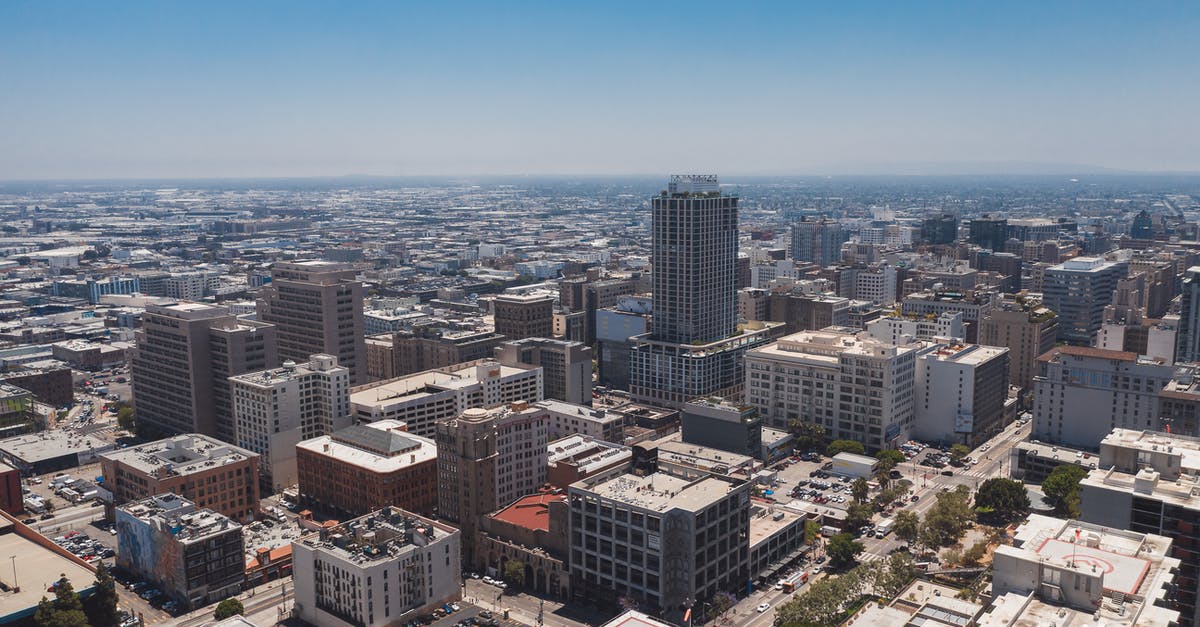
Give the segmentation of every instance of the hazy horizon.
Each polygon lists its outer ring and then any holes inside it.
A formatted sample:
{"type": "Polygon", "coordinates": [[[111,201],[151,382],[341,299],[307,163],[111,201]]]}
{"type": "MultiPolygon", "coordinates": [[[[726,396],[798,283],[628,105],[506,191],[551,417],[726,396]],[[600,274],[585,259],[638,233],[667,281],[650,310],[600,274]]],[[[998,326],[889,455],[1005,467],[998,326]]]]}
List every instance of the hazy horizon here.
{"type": "Polygon", "coordinates": [[[726,176],[791,176],[1188,175],[1200,173],[1200,86],[1194,78],[1200,4],[1188,2],[881,3],[803,6],[790,3],[609,3],[593,6],[452,2],[432,4],[285,2],[184,4],[141,2],[114,4],[16,2],[0,3],[0,67],[8,97],[0,101],[0,180],[160,180],[351,177],[652,176],[675,172],[716,172],[726,176]]]}

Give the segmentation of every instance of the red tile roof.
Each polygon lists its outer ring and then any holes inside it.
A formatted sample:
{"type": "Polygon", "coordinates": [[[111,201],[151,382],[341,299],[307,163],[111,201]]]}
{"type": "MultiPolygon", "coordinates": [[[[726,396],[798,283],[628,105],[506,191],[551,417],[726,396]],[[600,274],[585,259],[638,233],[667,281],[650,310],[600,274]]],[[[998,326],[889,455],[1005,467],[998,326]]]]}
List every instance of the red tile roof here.
{"type": "Polygon", "coordinates": [[[1065,345],[1054,347],[1040,356],[1037,361],[1048,362],[1053,360],[1056,354],[1062,354],[1067,355],[1124,361],[1136,361],[1138,357],[1137,353],[1131,352],[1110,350],[1091,347],[1087,347],[1065,345]]]}
{"type": "Polygon", "coordinates": [[[535,494],[522,498],[505,508],[495,513],[492,517],[513,525],[533,530],[549,531],[548,503],[556,501],[565,501],[567,496],[560,494],[535,494]]]}

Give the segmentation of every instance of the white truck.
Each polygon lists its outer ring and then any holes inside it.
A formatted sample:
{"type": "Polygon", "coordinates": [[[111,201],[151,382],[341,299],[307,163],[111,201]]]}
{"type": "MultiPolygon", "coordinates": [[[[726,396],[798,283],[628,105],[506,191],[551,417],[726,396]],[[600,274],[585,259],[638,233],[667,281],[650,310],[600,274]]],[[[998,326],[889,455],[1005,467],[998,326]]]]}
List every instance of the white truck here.
{"type": "Polygon", "coordinates": [[[885,538],[893,530],[894,520],[889,518],[890,519],[885,519],[875,526],[875,537],[879,539],[885,538]]]}

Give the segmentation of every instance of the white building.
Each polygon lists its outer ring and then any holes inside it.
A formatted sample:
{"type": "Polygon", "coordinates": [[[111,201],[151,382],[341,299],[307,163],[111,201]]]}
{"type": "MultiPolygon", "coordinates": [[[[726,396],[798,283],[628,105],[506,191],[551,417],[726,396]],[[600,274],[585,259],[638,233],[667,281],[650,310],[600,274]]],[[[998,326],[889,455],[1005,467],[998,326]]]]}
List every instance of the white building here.
{"type": "Polygon", "coordinates": [[[551,399],[547,399],[533,404],[545,409],[549,415],[549,439],[553,440],[577,434],[619,444],[624,440],[624,428],[629,421],[627,414],[609,409],[588,407],[551,399]]]}
{"type": "Polygon", "coordinates": [[[931,340],[938,338],[961,341],[965,339],[965,331],[962,312],[947,312],[935,316],[886,316],[867,323],[866,330],[870,336],[881,341],[897,344],[904,344],[916,340],[931,340]]]}
{"type": "Polygon", "coordinates": [[[1160,392],[1172,378],[1174,367],[1160,360],[1141,358],[1134,353],[1073,346],[1058,346],[1038,358],[1038,374],[1034,377],[1033,438],[1085,449],[1095,449],[1110,431],[1116,428],[1155,430],[1161,428],[1158,409],[1160,392]]]}
{"type": "Polygon", "coordinates": [[[884,264],[870,269],[858,271],[855,276],[855,299],[866,300],[879,305],[890,306],[897,301],[897,275],[896,268],[890,265],[884,264]]]}
{"type": "Polygon", "coordinates": [[[1012,545],[999,545],[994,555],[992,573],[992,602],[977,623],[980,627],[1006,627],[1014,625],[1102,625],[1116,627],[1167,627],[1177,625],[1180,614],[1167,599],[1181,561],[1168,556],[1173,541],[1165,536],[1033,514],[1016,530],[1012,545]]]}
{"type": "Polygon", "coordinates": [[[766,346],[749,351],[745,358],[747,403],[755,407],[769,426],[786,429],[790,420],[797,419],[822,425],[832,439],[848,439],[861,442],[869,449],[885,448],[891,443],[908,439],[914,418],[915,357],[920,346],[915,344],[900,346],[878,340],[867,335],[827,329],[820,331],[805,331],[787,336],[766,346]]]}
{"type": "Polygon", "coordinates": [[[371,422],[383,419],[398,420],[407,423],[411,432],[426,437],[433,437],[436,421],[455,417],[470,407],[494,407],[520,401],[535,402],[543,399],[542,368],[520,364],[502,365],[490,359],[443,369],[430,370],[354,388],[350,396],[351,410],[359,422],[371,422]]]}
{"type": "Polygon", "coordinates": [[[292,543],[295,602],[295,612],[304,623],[321,627],[370,627],[402,624],[443,604],[461,598],[460,532],[452,527],[393,507],[389,507],[331,528],[307,535],[292,543]]]}
{"type": "Polygon", "coordinates": [[[261,455],[259,469],[265,485],[273,489],[280,489],[297,483],[296,446],[301,441],[332,433],[351,424],[349,404],[350,376],[348,369],[338,365],[337,358],[331,355],[317,354],[305,365],[287,361],[279,368],[229,377],[234,413],[234,436],[236,445],[261,455]]]}
{"type": "Polygon", "coordinates": [[[912,433],[914,437],[930,442],[963,443],[973,448],[1003,429],[1004,408],[1008,386],[1009,349],[956,343],[950,344],[931,344],[919,353],[916,362],[916,383],[918,395],[915,405],[915,417],[912,433]]]}

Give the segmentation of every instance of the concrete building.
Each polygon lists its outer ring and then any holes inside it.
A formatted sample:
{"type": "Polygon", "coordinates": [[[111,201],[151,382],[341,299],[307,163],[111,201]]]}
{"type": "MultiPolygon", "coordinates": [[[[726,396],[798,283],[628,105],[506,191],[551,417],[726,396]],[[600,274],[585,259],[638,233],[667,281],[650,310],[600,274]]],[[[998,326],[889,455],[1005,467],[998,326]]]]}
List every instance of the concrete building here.
{"type": "Polygon", "coordinates": [[[586,478],[618,467],[628,469],[632,461],[633,453],[629,447],[584,435],[576,434],[552,440],[548,445],[547,478],[551,485],[564,490],[574,483],[586,478]]]}
{"type": "Polygon", "coordinates": [[[758,410],[766,423],[775,428],[786,429],[789,422],[797,419],[822,425],[831,439],[849,439],[861,442],[869,449],[887,448],[895,442],[907,440],[914,421],[916,345],[899,346],[841,330],[798,332],[748,353],[746,359],[746,402],[758,410]]]}
{"type": "Polygon", "coordinates": [[[919,352],[916,358],[916,384],[918,397],[915,404],[912,434],[916,439],[947,444],[962,443],[973,449],[1005,428],[1004,409],[1008,387],[1009,357],[1007,348],[952,343],[931,345],[919,352]]]}
{"type": "Polygon", "coordinates": [[[349,404],[350,376],[348,369],[339,365],[336,357],[329,355],[313,355],[310,361],[300,364],[287,360],[282,367],[229,377],[234,405],[235,429],[234,440],[237,445],[260,455],[259,470],[263,485],[268,492],[274,493],[296,484],[298,479],[296,449],[298,443],[350,426],[352,420],[349,404]]]}
{"type": "Polygon", "coordinates": [[[554,300],[548,296],[513,294],[502,294],[497,296],[493,302],[495,331],[509,340],[518,340],[526,338],[551,338],[554,300]]]}
{"type": "Polygon", "coordinates": [[[743,322],[753,320],[761,321],[770,319],[770,292],[766,289],[746,287],[738,290],[737,296],[739,321],[743,322]]]}
{"type": "Polygon", "coordinates": [[[14,386],[29,391],[37,401],[54,407],[61,408],[74,404],[74,388],[71,368],[61,367],[48,367],[50,368],[27,369],[0,374],[0,382],[14,386]]]}
{"type": "Polygon", "coordinates": [[[576,601],[584,599],[611,603],[624,596],[636,599],[641,607],[657,609],[655,613],[679,623],[682,619],[681,606],[688,601],[703,602],[718,593],[744,590],[751,577],[749,567],[750,495],[748,482],[719,476],[684,479],[659,472],[644,476],[629,474],[601,474],[572,485],[569,491],[571,542],[571,588],[576,601]]]}
{"type": "Polygon", "coordinates": [[[633,424],[631,417],[627,413],[609,408],[599,409],[548,399],[533,404],[547,411],[549,418],[549,438],[553,440],[577,434],[609,442],[620,443],[624,440],[625,427],[633,424]]]}
{"type": "Polygon", "coordinates": [[[1058,332],[1057,315],[1039,302],[1025,297],[1005,298],[979,321],[978,343],[987,346],[1007,347],[1009,351],[1009,384],[1026,389],[1032,389],[1034,377],[1037,371],[1037,358],[1054,347],[1058,332]]]}
{"type": "Polygon", "coordinates": [[[110,507],[144,499],[158,494],[173,493],[191,501],[199,507],[212,509],[234,520],[247,523],[253,520],[259,508],[259,455],[199,434],[177,436],[100,455],[101,471],[110,507]]]}
{"type": "Polygon", "coordinates": [[[1200,435],[1200,378],[1196,364],[1178,365],[1171,378],[1159,392],[1158,416],[1162,426],[1158,428],[1184,435],[1200,435]]]}
{"type": "Polygon", "coordinates": [[[15,467],[27,476],[44,474],[55,471],[69,469],[96,462],[98,455],[117,449],[117,444],[89,435],[81,435],[65,429],[41,431],[12,437],[0,441],[0,460],[15,467]]]}
{"type": "Polygon", "coordinates": [[[612,308],[596,310],[596,338],[599,384],[613,389],[628,390],[630,383],[630,356],[631,338],[648,333],[651,323],[652,300],[647,297],[629,297],[622,300],[612,308]]]}
{"type": "Polygon", "coordinates": [[[281,358],[303,361],[316,354],[334,354],[340,365],[349,369],[352,384],[366,384],[365,324],[363,317],[363,285],[356,278],[356,269],[347,265],[323,261],[304,261],[291,263],[276,263],[272,269],[272,282],[263,288],[257,307],[259,319],[278,327],[278,351],[281,358]]]}
{"type": "Polygon", "coordinates": [[[916,340],[932,340],[936,338],[961,341],[965,339],[965,331],[961,312],[952,312],[946,311],[934,318],[923,316],[888,316],[867,322],[866,331],[868,335],[878,340],[895,344],[906,344],[916,340]]]}
{"type": "Polygon", "coordinates": [[[976,624],[982,626],[1102,624],[1117,627],[1176,626],[1180,616],[1169,601],[1180,560],[1169,556],[1173,540],[1162,535],[1141,532],[1033,514],[1015,532],[1012,545],[1000,545],[993,558],[991,604],[976,624]]]}
{"type": "Polygon", "coordinates": [[[887,264],[881,264],[868,268],[858,270],[855,275],[854,284],[854,298],[885,307],[891,307],[897,300],[897,272],[894,266],[887,264]]]}
{"type": "Polygon", "coordinates": [[[240,320],[218,306],[182,302],[166,305],[149,305],[144,313],[142,328],[135,331],[136,347],[131,360],[132,393],[139,424],[163,435],[194,432],[214,436],[228,442],[234,441],[233,412],[227,377],[277,366],[276,329],[269,324],[240,320]]]}
{"type": "Polygon", "coordinates": [[[762,418],[754,407],[714,397],[693,400],[685,404],[681,410],[681,434],[684,442],[722,450],[751,457],[760,457],[762,450],[762,418]]]}
{"type": "Polygon", "coordinates": [[[773,293],[770,297],[769,313],[768,320],[785,323],[784,332],[788,334],[806,330],[816,330],[831,326],[846,326],[850,324],[850,299],[841,297],[821,294],[773,293]]]}
{"type": "Polygon", "coordinates": [[[653,326],[649,334],[633,338],[630,354],[630,393],[636,401],[676,408],[697,397],[715,394],[732,397],[740,397],[744,380],[742,358],[746,350],[767,341],[768,327],[738,333],[736,303],[736,262],[738,255],[738,197],[721,194],[716,175],[672,176],[667,192],[652,199],[653,226],[652,273],[654,300],[653,326]]]}
{"type": "Polygon", "coordinates": [[[440,517],[458,525],[464,534],[464,563],[473,566],[483,557],[478,550],[476,534],[481,517],[511,503],[521,496],[536,492],[547,480],[548,413],[544,409],[522,402],[490,410],[474,407],[463,411],[459,417],[437,422],[436,435],[438,462],[438,504],[440,517]]]}
{"type": "Polygon", "coordinates": [[[434,441],[407,432],[404,423],[392,420],[383,420],[363,425],[353,425],[326,435],[299,443],[296,447],[300,500],[303,505],[327,513],[354,517],[392,505],[425,515],[432,515],[437,505],[437,450],[434,441]]]}
{"type": "Polygon", "coordinates": [[[823,266],[828,266],[837,262],[841,256],[841,247],[849,238],[849,234],[843,230],[839,221],[823,218],[813,220],[805,218],[791,224],[791,258],[796,261],[810,262],[823,266]]]}
{"type": "Polygon", "coordinates": [[[117,565],[154,586],[185,609],[194,609],[239,594],[245,573],[244,545],[241,525],[217,512],[197,506],[189,500],[171,493],[165,493],[122,506],[116,510],[116,527],[118,534],[117,565]]]}
{"type": "Polygon", "coordinates": [[[0,580],[4,585],[3,601],[0,605],[0,624],[34,625],[33,617],[41,600],[52,596],[47,587],[64,576],[70,581],[75,592],[85,601],[96,592],[94,567],[46,538],[28,526],[20,524],[13,518],[0,515],[0,549],[10,565],[0,575],[0,580]]]}
{"type": "Polygon", "coordinates": [[[495,348],[506,340],[504,335],[488,330],[454,331],[431,328],[419,328],[412,331],[402,331],[393,336],[393,372],[399,376],[493,357],[495,348]]]}
{"type": "Polygon", "coordinates": [[[965,329],[965,340],[970,343],[977,343],[978,323],[993,310],[999,298],[996,292],[978,290],[973,292],[940,290],[913,293],[901,299],[901,313],[907,315],[926,316],[930,315],[937,316],[947,312],[961,312],[965,329]]]}
{"type": "Polygon", "coordinates": [[[0,510],[15,515],[23,511],[23,497],[20,472],[14,467],[0,462],[0,510]]]}
{"type": "Polygon", "coordinates": [[[1039,375],[1035,377],[1032,438],[1085,449],[1094,450],[1112,429],[1158,429],[1163,426],[1159,418],[1158,395],[1174,375],[1174,367],[1156,360],[1139,358],[1136,354],[1084,347],[1060,346],[1039,357],[1039,375]]]}
{"type": "Polygon", "coordinates": [[[502,365],[489,359],[442,370],[432,370],[352,389],[350,398],[351,408],[358,422],[365,423],[387,419],[405,422],[412,433],[433,438],[436,422],[454,417],[472,407],[496,407],[520,401],[535,402],[543,400],[542,368],[523,365],[502,365]]]}
{"type": "Polygon", "coordinates": [[[5,383],[0,383],[0,437],[7,437],[34,431],[36,427],[33,398],[33,394],[25,389],[5,383]]]}
{"type": "Polygon", "coordinates": [[[460,532],[452,527],[393,507],[388,507],[330,528],[307,535],[292,543],[296,616],[306,624],[318,627],[379,627],[404,624],[442,605],[461,598],[460,532]]]}
{"type": "Polygon", "coordinates": [[[391,379],[396,377],[396,362],[393,341],[393,334],[386,334],[382,335],[369,336],[365,339],[367,363],[367,372],[368,382],[373,382],[391,379]]]}
{"type": "Polygon", "coordinates": [[[1043,303],[1058,315],[1059,328],[1058,339],[1070,344],[1082,346],[1090,346],[1104,319],[1104,309],[1110,302],[1118,281],[1126,275],[1128,265],[1124,262],[1114,262],[1095,257],[1078,257],[1046,269],[1043,279],[1043,303]]]}
{"type": "Polygon", "coordinates": [[[487,561],[486,572],[496,577],[504,577],[505,564],[515,560],[524,566],[524,587],[532,592],[562,599],[569,599],[568,536],[568,515],[567,498],[563,490],[545,490],[523,497],[506,507],[484,517],[480,534],[487,561]]]}
{"type": "Polygon", "coordinates": [[[508,365],[520,364],[541,367],[544,399],[555,399],[579,405],[588,405],[592,404],[593,378],[593,350],[581,342],[560,340],[543,337],[530,337],[525,339],[501,343],[495,350],[494,357],[497,362],[508,365]]]}
{"type": "Polygon", "coordinates": [[[1173,541],[1169,555],[1180,560],[1175,582],[1175,602],[1180,614],[1179,625],[1191,627],[1200,624],[1200,557],[1195,530],[1200,518],[1200,439],[1159,432],[1115,428],[1101,443],[1098,467],[1090,471],[1080,484],[1080,519],[1095,524],[1139,533],[1163,535],[1173,541]]]}

